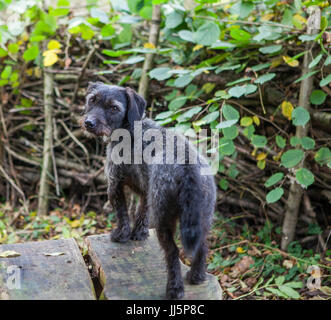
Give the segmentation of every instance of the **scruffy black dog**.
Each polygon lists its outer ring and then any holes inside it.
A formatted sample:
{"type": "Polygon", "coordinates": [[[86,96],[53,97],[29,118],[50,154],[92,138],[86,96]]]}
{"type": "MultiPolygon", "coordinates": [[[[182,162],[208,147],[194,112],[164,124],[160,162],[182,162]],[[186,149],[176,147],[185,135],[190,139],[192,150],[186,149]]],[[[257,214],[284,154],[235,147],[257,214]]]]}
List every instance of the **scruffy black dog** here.
{"type": "MultiPolygon", "coordinates": [[[[148,216],[153,215],[156,230],[159,241],[165,253],[168,275],[166,293],[166,297],[170,299],[181,299],[184,294],[184,287],[180,270],[179,251],[174,241],[177,220],[179,220],[181,237],[185,252],[193,256],[191,268],[187,275],[187,280],[192,284],[198,284],[205,280],[205,267],[207,250],[206,237],[211,225],[216,196],[214,180],[212,176],[201,174],[201,168],[208,166],[207,162],[183,136],[176,134],[173,144],[173,151],[175,159],[174,163],[167,164],[166,158],[170,155],[165,150],[168,130],[158,125],[150,119],[143,116],[146,104],[145,100],[132,89],[115,86],[106,85],[100,82],[90,83],[87,92],[85,117],[83,121],[83,128],[94,135],[111,137],[107,149],[107,158],[105,173],[108,180],[108,193],[109,199],[117,213],[118,227],[111,233],[111,240],[117,242],[125,242],[129,240],[145,240],[148,236],[148,216]],[[139,125],[143,134],[152,128],[160,133],[161,139],[158,146],[151,152],[152,160],[148,162],[143,159],[137,161],[132,154],[139,151],[139,147],[134,146],[139,125]],[[130,140],[126,144],[132,152],[131,156],[122,163],[115,163],[112,152],[121,141],[112,138],[116,129],[126,129],[130,140]],[[123,188],[126,184],[141,197],[132,231],[131,232],[123,188]],[[191,155],[197,159],[196,163],[188,162],[191,155]],[[179,154],[180,148],[184,148],[186,152],[179,154]]],[[[154,140],[150,137],[149,141],[142,140],[140,153],[146,151],[154,140]]],[[[119,156],[123,156],[123,149],[119,156]]]]}

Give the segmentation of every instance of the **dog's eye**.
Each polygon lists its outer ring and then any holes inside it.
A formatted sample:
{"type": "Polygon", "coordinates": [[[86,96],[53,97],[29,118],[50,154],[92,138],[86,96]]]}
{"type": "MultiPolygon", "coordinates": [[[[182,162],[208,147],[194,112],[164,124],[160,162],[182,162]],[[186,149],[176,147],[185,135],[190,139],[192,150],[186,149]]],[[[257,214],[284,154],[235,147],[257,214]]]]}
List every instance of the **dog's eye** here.
{"type": "Polygon", "coordinates": [[[92,96],[89,100],[89,102],[93,102],[92,103],[96,101],[96,97],[94,96],[92,96]]]}
{"type": "Polygon", "coordinates": [[[116,106],[112,106],[112,109],[115,111],[119,110],[118,109],[118,107],[116,106]]]}

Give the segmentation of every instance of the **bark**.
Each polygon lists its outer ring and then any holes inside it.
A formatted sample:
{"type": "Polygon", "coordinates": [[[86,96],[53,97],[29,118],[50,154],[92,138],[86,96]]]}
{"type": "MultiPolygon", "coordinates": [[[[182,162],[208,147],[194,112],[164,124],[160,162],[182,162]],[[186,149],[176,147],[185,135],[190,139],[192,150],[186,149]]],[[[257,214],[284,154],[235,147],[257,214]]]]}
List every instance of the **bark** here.
{"type": "MultiPolygon", "coordinates": [[[[140,79],[138,92],[145,100],[147,96],[149,80],[148,73],[151,69],[153,66],[153,62],[154,54],[146,54],[146,56],[143,67],[142,72],[141,79],[140,79]]],[[[161,9],[161,5],[154,5],[153,7],[151,27],[149,37],[149,43],[153,44],[156,48],[158,42],[160,26],[161,9]]]]}
{"type": "Polygon", "coordinates": [[[44,138],[43,153],[42,168],[41,173],[39,190],[38,197],[38,215],[43,215],[47,214],[48,209],[49,189],[50,184],[48,178],[49,177],[52,164],[52,154],[51,150],[52,146],[52,111],[54,102],[53,99],[53,75],[44,70],[44,113],[45,123],[44,138]]]}
{"type": "MultiPolygon", "coordinates": [[[[289,244],[294,240],[296,227],[298,218],[298,214],[303,193],[302,187],[295,182],[290,186],[289,195],[287,201],[286,210],[282,228],[281,250],[287,250],[289,244]]],[[[309,112],[310,106],[310,96],[313,86],[313,77],[309,77],[301,81],[299,100],[298,105],[304,108],[309,112]]],[[[310,16],[308,20],[307,33],[310,34],[314,34],[318,32],[320,28],[321,14],[319,7],[315,6],[312,6],[310,16]]],[[[312,60],[312,56],[311,52],[315,43],[307,43],[307,51],[304,56],[302,76],[310,72],[309,68],[309,64],[312,60]]],[[[304,126],[297,126],[296,131],[296,137],[301,138],[307,135],[308,131],[308,124],[304,126]]],[[[305,165],[303,160],[299,167],[300,169],[305,165]]]]}

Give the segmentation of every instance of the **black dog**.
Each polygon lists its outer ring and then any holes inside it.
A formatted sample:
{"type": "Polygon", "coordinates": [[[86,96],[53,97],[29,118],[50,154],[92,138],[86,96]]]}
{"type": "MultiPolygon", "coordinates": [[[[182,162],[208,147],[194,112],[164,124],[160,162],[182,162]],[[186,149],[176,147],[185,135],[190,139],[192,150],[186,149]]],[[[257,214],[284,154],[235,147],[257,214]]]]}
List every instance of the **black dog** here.
{"type": "MultiPolygon", "coordinates": [[[[118,227],[111,233],[111,241],[124,242],[130,240],[145,240],[148,236],[148,216],[153,215],[157,235],[161,245],[165,252],[168,275],[166,295],[170,299],[181,299],[184,294],[184,288],[180,270],[179,251],[173,239],[176,228],[176,223],[179,218],[181,238],[185,251],[193,256],[191,268],[187,275],[187,280],[192,284],[198,284],[205,280],[205,267],[207,250],[206,237],[211,225],[216,196],[216,191],[213,177],[209,175],[202,175],[200,169],[208,166],[207,162],[187,140],[182,135],[176,135],[173,144],[174,163],[166,164],[166,158],[170,155],[164,151],[167,140],[167,135],[170,131],[158,125],[150,119],[143,117],[146,104],[145,100],[132,89],[106,85],[100,82],[89,84],[86,100],[86,113],[83,123],[83,128],[94,135],[111,137],[107,150],[107,158],[105,173],[108,180],[108,193],[109,199],[117,213],[118,227]],[[115,163],[112,153],[120,142],[111,135],[118,129],[126,129],[129,137],[128,145],[131,152],[137,151],[134,144],[138,137],[135,129],[139,124],[143,134],[152,129],[160,133],[161,139],[158,146],[151,152],[152,159],[149,163],[144,160],[135,164],[133,154],[126,163],[115,163]],[[131,232],[123,189],[126,184],[140,196],[140,203],[132,231],[131,232]],[[188,162],[191,155],[197,159],[196,163],[188,162]],[[180,157],[181,147],[186,150],[180,157]]],[[[146,151],[153,141],[151,138],[148,142],[142,140],[142,152],[146,151]]],[[[124,156],[121,150],[119,157],[124,156]]]]}

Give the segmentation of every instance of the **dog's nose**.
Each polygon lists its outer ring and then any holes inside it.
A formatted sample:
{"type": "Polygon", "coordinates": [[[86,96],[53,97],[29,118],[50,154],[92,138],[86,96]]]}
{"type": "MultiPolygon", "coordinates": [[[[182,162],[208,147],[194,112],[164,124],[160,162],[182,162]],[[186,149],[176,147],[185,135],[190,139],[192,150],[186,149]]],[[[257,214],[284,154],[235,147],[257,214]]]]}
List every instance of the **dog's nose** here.
{"type": "Polygon", "coordinates": [[[84,123],[86,128],[91,129],[95,128],[96,124],[95,120],[87,119],[86,119],[84,123]]]}

